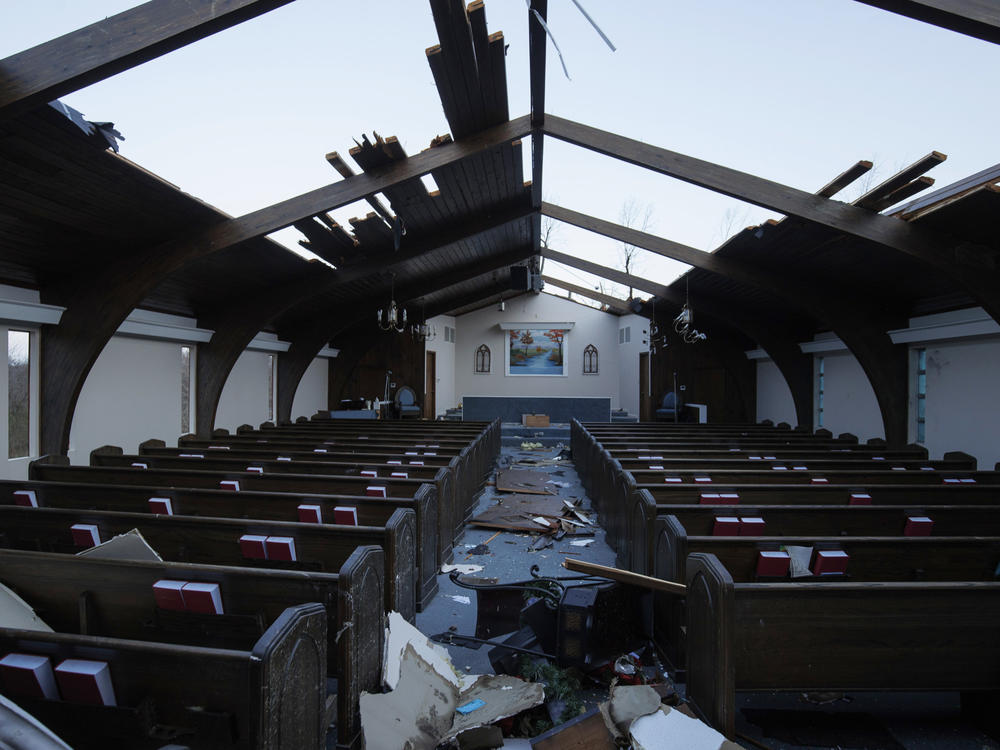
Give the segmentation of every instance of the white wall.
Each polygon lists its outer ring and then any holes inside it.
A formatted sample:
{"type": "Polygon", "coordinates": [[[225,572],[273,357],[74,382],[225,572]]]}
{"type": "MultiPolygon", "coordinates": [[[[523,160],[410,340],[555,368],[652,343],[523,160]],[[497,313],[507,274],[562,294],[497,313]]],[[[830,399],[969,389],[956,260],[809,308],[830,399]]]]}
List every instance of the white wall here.
{"type": "MultiPolygon", "coordinates": [[[[453,330],[457,329],[455,317],[441,315],[428,320],[428,324],[435,327],[437,334],[435,338],[425,344],[426,350],[436,352],[436,416],[444,414],[447,409],[456,407],[458,402],[455,383],[456,369],[456,345],[454,341],[447,341],[445,331],[446,327],[453,330]]],[[[425,371],[425,383],[427,375],[425,371]]]]}
{"type": "Polygon", "coordinates": [[[230,374],[223,389],[216,414],[215,428],[228,429],[231,433],[241,424],[249,424],[256,427],[261,423],[269,420],[268,409],[268,373],[270,356],[278,357],[276,353],[253,351],[244,351],[239,357],[230,374]]]}
{"type": "Polygon", "coordinates": [[[828,351],[814,356],[814,394],[818,389],[818,359],[823,356],[825,365],[824,390],[824,410],[823,427],[836,435],[846,432],[856,435],[860,443],[872,438],[886,438],[881,415],[872,386],[854,355],[846,351],[828,351]]]}
{"type": "MultiPolygon", "coordinates": [[[[623,343],[621,334],[616,334],[619,383],[619,406],[633,416],[639,416],[640,403],[639,398],[639,354],[648,351],[649,320],[638,315],[623,315],[618,320],[618,331],[629,330],[629,341],[623,343]]],[[[609,366],[614,364],[609,360],[609,366]]]]}
{"type": "MultiPolygon", "coordinates": [[[[945,451],[960,450],[977,457],[980,470],[992,469],[1000,459],[1000,354],[1000,337],[995,336],[967,341],[929,342],[923,345],[926,349],[927,384],[926,389],[926,446],[932,458],[941,457],[945,451]]],[[[915,439],[915,393],[910,390],[911,438],[915,439]]]]}
{"type": "Polygon", "coordinates": [[[794,403],[791,392],[783,375],[777,365],[771,359],[762,359],[757,361],[756,385],[756,422],[769,419],[775,424],[785,422],[793,426],[797,426],[797,418],[794,403]]]}
{"type": "Polygon", "coordinates": [[[456,321],[457,338],[456,343],[455,388],[457,396],[599,396],[610,397],[612,408],[619,408],[621,384],[618,369],[618,316],[544,293],[537,295],[527,294],[508,301],[504,312],[499,312],[494,305],[458,317],[456,321]],[[497,325],[500,321],[523,323],[525,327],[546,327],[549,323],[574,322],[574,327],[565,336],[565,357],[567,376],[506,376],[505,355],[509,335],[497,325]],[[492,371],[487,374],[474,373],[474,352],[484,342],[491,350],[492,371]],[[590,343],[599,350],[599,371],[597,375],[582,375],[583,350],[590,343]]]}
{"type": "Polygon", "coordinates": [[[329,359],[317,357],[305,371],[294,396],[291,415],[293,421],[302,415],[310,419],[318,410],[326,410],[328,406],[328,383],[329,359]]]}
{"type": "MultiPolygon", "coordinates": [[[[88,464],[91,449],[107,444],[120,445],[127,452],[137,452],[139,442],[152,438],[160,438],[174,445],[181,432],[181,342],[159,341],[119,336],[115,336],[107,344],[88,375],[78,400],[70,435],[70,460],[76,464],[88,464]]],[[[192,403],[195,399],[194,388],[195,361],[192,355],[192,403]]]]}

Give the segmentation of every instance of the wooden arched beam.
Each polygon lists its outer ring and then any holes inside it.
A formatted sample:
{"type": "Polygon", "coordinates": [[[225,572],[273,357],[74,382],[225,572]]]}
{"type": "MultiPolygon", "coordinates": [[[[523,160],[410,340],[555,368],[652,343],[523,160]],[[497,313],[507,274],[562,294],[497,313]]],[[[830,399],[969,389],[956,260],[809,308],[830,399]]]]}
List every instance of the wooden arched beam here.
{"type": "Polygon", "coordinates": [[[427,150],[370,173],[363,173],[236,218],[223,220],[186,237],[178,238],[115,260],[86,278],[76,279],[72,289],[55,301],[66,308],[58,325],[44,327],[41,346],[41,391],[40,446],[42,453],[66,454],[74,409],[87,376],[100,353],[123,321],[168,275],[188,263],[218,251],[270,233],[307,218],[344,206],[396,185],[525,136],[529,130],[529,118],[524,116],[447,144],[427,150]]]}
{"type": "Polygon", "coordinates": [[[996,320],[1000,323],[1000,262],[992,249],[860,207],[840,202],[716,164],[548,114],[542,126],[545,134],[575,145],[735,198],[825,227],[848,236],[867,240],[879,246],[900,252],[922,262],[927,267],[956,281],[996,320]]]}
{"type": "MultiPolygon", "coordinates": [[[[211,435],[223,388],[238,358],[252,339],[268,321],[284,311],[291,320],[318,321],[296,334],[286,356],[278,358],[278,420],[287,419],[283,409],[290,415],[295,391],[308,365],[327,341],[345,328],[345,319],[356,326],[357,322],[369,320],[383,300],[372,301],[345,308],[327,288],[323,293],[333,298],[328,308],[319,312],[311,311],[308,316],[294,314],[297,306],[310,307],[316,295],[296,295],[296,289],[292,286],[284,292],[224,313],[213,325],[215,332],[209,344],[199,347],[197,361],[197,407],[196,424],[199,435],[211,435]],[[299,305],[289,306],[290,299],[298,300],[299,305]],[[282,385],[282,372],[288,382],[282,385]]],[[[428,280],[415,281],[397,289],[398,298],[404,302],[511,264],[531,255],[530,247],[522,247],[495,257],[466,264],[428,280]]]]}
{"type": "MultiPolygon", "coordinates": [[[[905,445],[908,426],[906,407],[908,380],[905,346],[893,344],[887,332],[890,328],[904,325],[904,319],[892,321],[895,325],[890,325],[880,311],[860,308],[850,303],[838,304],[818,293],[817,299],[798,305],[829,325],[851,350],[868,377],[879,404],[887,442],[893,445],[905,445]]],[[[544,257],[614,281],[650,292],[665,299],[676,299],[677,292],[663,285],[549,249],[543,248],[544,257]]],[[[799,292],[791,290],[786,294],[790,299],[798,301],[799,292]]],[[[736,314],[722,318],[730,321],[736,314]]],[[[803,401],[803,392],[796,401],[803,401]]],[[[749,281],[750,277],[738,281],[749,281]]]]}
{"type": "MultiPolygon", "coordinates": [[[[697,311],[741,331],[765,351],[778,368],[792,395],[798,426],[811,428],[813,420],[813,369],[812,358],[802,352],[797,343],[797,337],[781,324],[769,319],[765,319],[746,309],[704,294],[698,294],[697,311]]],[[[671,294],[668,300],[678,307],[686,301],[680,293],[668,287],[671,294]]],[[[641,309],[641,314],[651,317],[655,314],[651,304],[647,302],[641,309]]],[[[658,320],[661,329],[670,328],[671,322],[658,320]]]]}

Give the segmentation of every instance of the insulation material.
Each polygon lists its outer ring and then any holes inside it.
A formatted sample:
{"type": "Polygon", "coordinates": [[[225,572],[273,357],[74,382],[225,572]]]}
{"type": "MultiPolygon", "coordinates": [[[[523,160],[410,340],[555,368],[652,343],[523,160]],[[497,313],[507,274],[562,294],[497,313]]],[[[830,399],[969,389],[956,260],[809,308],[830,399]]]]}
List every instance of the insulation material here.
{"type": "Polygon", "coordinates": [[[27,630],[54,632],[51,628],[36,615],[32,607],[14,592],[0,583],[0,627],[27,630]]]}
{"type": "Polygon", "coordinates": [[[162,561],[162,557],[149,545],[137,529],[133,529],[125,533],[116,536],[106,542],[77,553],[77,556],[116,560],[135,560],[162,561]]]}
{"type": "Polygon", "coordinates": [[[720,733],[698,719],[692,718],[679,711],[663,705],[657,710],[634,720],[629,729],[629,734],[634,750],[740,750],[741,746],[728,740],[720,733]]]}

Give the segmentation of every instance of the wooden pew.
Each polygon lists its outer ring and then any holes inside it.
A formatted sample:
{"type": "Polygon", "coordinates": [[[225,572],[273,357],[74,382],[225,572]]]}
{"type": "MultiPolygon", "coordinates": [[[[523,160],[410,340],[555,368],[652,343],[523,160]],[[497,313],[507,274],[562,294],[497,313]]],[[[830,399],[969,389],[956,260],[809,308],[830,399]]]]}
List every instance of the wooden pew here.
{"type": "Polygon", "coordinates": [[[337,572],[358,546],[380,545],[385,553],[384,607],[399,612],[411,622],[415,619],[415,533],[413,511],[398,508],[385,527],[354,527],[244,519],[155,515],[109,511],[90,511],[55,508],[30,508],[0,505],[0,544],[11,548],[76,554],[80,549],[73,542],[71,528],[73,524],[92,524],[98,527],[102,541],[136,528],[163,559],[170,561],[328,572],[337,572]],[[250,559],[243,556],[239,542],[240,536],[247,535],[290,537],[295,540],[297,561],[250,559]]]}
{"type": "MultiPolygon", "coordinates": [[[[151,470],[191,470],[235,475],[243,472],[250,474],[251,466],[268,475],[278,474],[321,475],[336,477],[352,477],[360,480],[352,494],[364,496],[364,488],[373,485],[382,485],[384,480],[392,480],[391,473],[404,472],[407,478],[436,486],[437,511],[451,514],[450,518],[440,519],[433,538],[440,539],[440,534],[445,533],[450,543],[437,551],[445,555],[464,528],[464,515],[458,513],[456,506],[459,500],[454,466],[384,465],[361,462],[329,462],[308,460],[264,460],[257,458],[249,460],[231,456],[225,451],[197,453],[190,457],[137,454],[124,454],[118,446],[104,446],[91,452],[91,467],[130,467],[144,466],[151,470]],[[377,471],[378,478],[361,477],[360,472],[369,469],[377,471]]],[[[407,457],[413,460],[424,460],[422,457],[407,457]]]]}
{"type": "Polygon", "coordinates": [[[985,691],[1000,688],[1000,583],[980,582],[863,583],[858,581],[806,583],[754,583],[737,581],[712,554],[693,554],[687,564],[688,698],[707,721],[732,739],[735,735],[735,690],[832,690],[936,690],[985,691]]]}
{"type": "Polygon", "coordinates": [[[467,446],[458,451],[451,449],[434,448],[430,451],[439,454],[435,457],[406,457],[405,451],[410,445],[392,447],[364,442],[357,443],[363,449],[355,449],[353,445],[339,446],[314,440],[281,440],[272,438],[247,441],[241,438],[227,438],[204,440],[181,438],[180,448],[165,448],[161,440],[150,440],[140,444],[140,455],[162,454],[162,451],[172,451],[176,454],[195,453],[210,455],[216,452],[265,453],[293,458],[312,456],[315,461],[331,456],[362,463],[383,455],[387,460],[423,460],[426,466],[449,466],[454,459],[456,463],[454,482],[456,502],[453,521],[449,525],[458,536],[476,504],[476,498],[495,461],[495,453],[482,467],[477,466],[473,448],[467,446]],[[318,449],[325,453],[315,453],[318,449]]]}
{"type": "Polygon", "coordinates": [[[808,505],[849,506],[852,494],[870,495],[872,505],[892,505],[912,508],[927,505],[991,505],[997,503],[997,487],[983,484],[929,485],[879,485],[852,487],[836,485],[741,485],[723,488],[719,487],[703,488],[680,485],[636,485],[629,482],[631,476],[625,476],[619,490],[621,499],[603,508],[602,519],[608,532],[608,541],[619,550],[622,565],[629,565],[636,573],[650,570],[657,517],[671,512],[672,506],[705,504],[739,512],[748,507],[761,509],[773,506],[808,505]],[[726,504],[721,494],[738,494],[738,505],[726,504]]]}
{"type": "Polygon", "coordinates": [[[78,750],[124,747],[140,750],[160,748],[174,740],[194,749],[272,750],[319,749],[325,746],[325,684],[326,612],[321,605],[314,603],[294,606],[279,617],[256,642],[243,649],[222,649],[85,635],[0,628],[0,653],[16,652],[48,656],[55,667],[66,658],[108,661],[117,706],[95,706],[17,696],[17,702],[78,750]]]}
{"type": "MultiPolygon", "coordinates": [[[[777,550],[783,545],[807,546],[816,549],[842,549],[849,555],[848,575],[839,578],[855,581],[993,581],[1000,558],[1000,536],[920,537],[886,536],[856,537],[835,536],[733,537],[698,536],[688,534],[676,516],[668,515],[657,520],[654,577],[679,582],[686,580],[686,564],[693,553],[714,553],[736,581],[755,581],[758,551],[777,550]]],[[[682,629],[684,604],[676,598],[654,595],[654,638],[675,668],[683,668],[686,638],[682,629]]],[[[820,578],[806,578],[807,583],[819,582],[820,578]]]]}
{"type": "Polygon", "coordinates": [[[104,510],[154,514],[149,505],[149,498],[166,498],[170,500],[173,512],[178,515],[284,521],[297,521],[299,504],[319,505],[325,522],[333,521],[336,506],[355,508],[360,526],[384,527],[398,508],[413,509],[416,519],[414,538],[417,579],[417,611],[421,611],[438,591],[437,532],[435,497],[426,485],[418,490],[414,498],[379,498],[360,496],[320,495],[243,491],[235,493],[224,490],[161,486],[149,487],[140,485],[18,481],[0,479],[0,505],[15,505],[17,491],[32,491],[40,507],[70,508],[81,510],[104,510]]]}
{"type": "MultiPolygon", "coordinates": [[[[310,602],[320,603],[326,612],[325,672],[337,680],[339,746],[357,745],[360,737],[358,702],[361,691],[379,691],[381,684],[381,661],[384,633],[382,605],[383,555],[381,548],[370,546],[357,548],[336,574],[148,561],[120,561],[40,552],[0,549],[0,581],[22,596],[51,627],[59,632],[124,639],[198,645],[219,649],[249,650],[267,627],[278,620],[287,608],[310,602]],[[219,583],[225,614],[221,616],[159,610],[153,601],[152,584],[161,579],[219,583]]],[[[325,726],[320,726],[320,739],[325,735],[325,726]]]]}
{"type": "MultiPolygon", "coordinates": [[[[103,467],[69,466],[61,456],[46,456],[30,463],[29,476],[31,480],[74,483],[121,484],[219,489],[221,481],[237,481],[241,491],[365,496],[367,486],[383,486],[388,497],[413,499],[423,486],[426,493],[433,493],[436,501],[441,500],[435,485],[414,479],[404,479],[298,474],[260,474],[248,472],[221,472],[181,469],[146,469],[127,467],[103,467]]],[[[450,518],[441,519],[445,512],[438,502],[439,562],[450,562],[453,554],[451,529],[447,528],[450,518]]],[[[440,478],[443,482],[451,477],[443,469],[440,478]]]]}

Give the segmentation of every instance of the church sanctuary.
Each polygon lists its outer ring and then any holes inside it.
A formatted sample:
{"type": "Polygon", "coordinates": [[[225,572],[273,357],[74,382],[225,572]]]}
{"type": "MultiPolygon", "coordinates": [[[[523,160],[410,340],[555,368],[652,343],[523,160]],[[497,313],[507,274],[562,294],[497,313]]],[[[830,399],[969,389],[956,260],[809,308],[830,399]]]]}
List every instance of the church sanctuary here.
{"type": "Polygon", "coordinates": [[[609,3],[590,0],[392,0],[376,4],[294,0],[37,0],[0,9],[0,333],[7,341],[0,471],[0,747],[15,750],[465,750],[1000,749],[1000,170],[997,147],[1000,4],[981,0],[799,0],[609,3]]]}

